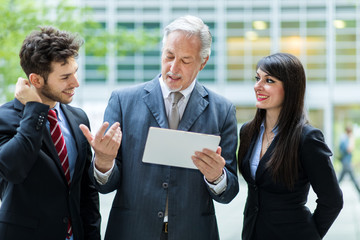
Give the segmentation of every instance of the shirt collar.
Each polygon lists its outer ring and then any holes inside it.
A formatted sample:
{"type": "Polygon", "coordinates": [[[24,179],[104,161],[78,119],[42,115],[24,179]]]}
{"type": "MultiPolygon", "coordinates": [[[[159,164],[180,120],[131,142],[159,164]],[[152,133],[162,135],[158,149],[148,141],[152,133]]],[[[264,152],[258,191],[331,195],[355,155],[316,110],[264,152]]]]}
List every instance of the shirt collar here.
{"type": "MultiPolygon", "coordinates": [[[[163,96],[164,99],[168,98],[171,92],[164,82],[162,76],[160,76],[159,79],[160,84],[163,96]]],[[[191,93],[192,92],[194,88],[196,83],[196,79],[194,79],[194,80],[186,89],[179,91],[183,94],[184,98],[188,98],[191,93]]]]}
{"type": "MultiPolygon", "coordinates": [[[[272,131],[274,134],[275,137],[278,133],[278,126],[276,125],[272,130],[272,131]]],[[[264,131],[265,129],[265,122],[264,120],[261,124],[260,129],[260,131],[264,131]]]]}
{"type": "Polygon", "coordinates": [[[54,105],[54,109],[53,107],[52,110],[56,110],[58,121],[60,121],[61,123],[62,119],[62,113],[60,109],[60,105],[58,101],[55,106],[54,105]]]}

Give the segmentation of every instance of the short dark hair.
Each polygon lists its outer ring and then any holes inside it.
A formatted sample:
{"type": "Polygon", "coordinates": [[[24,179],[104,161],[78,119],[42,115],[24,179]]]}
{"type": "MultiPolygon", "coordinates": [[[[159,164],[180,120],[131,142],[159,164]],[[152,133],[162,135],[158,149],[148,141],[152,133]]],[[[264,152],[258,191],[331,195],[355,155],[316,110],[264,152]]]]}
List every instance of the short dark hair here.
{"type": "Polygon", "coordinates": [[[47,26],[43,27],[40,27],[40,30],[36,30],[30,33],[24,40],[19,54],[20,60],[20,64],[27,77],[32,73],[38,74],[43,77],[46,82],[48,75],[52,72],[51,65],[52,62],[61,62],[65,65],[70,57],[77,58],[79,49],[84,42],[77,34],[73,34],[65,31],[61,31],[51,26],[47,26]]]}

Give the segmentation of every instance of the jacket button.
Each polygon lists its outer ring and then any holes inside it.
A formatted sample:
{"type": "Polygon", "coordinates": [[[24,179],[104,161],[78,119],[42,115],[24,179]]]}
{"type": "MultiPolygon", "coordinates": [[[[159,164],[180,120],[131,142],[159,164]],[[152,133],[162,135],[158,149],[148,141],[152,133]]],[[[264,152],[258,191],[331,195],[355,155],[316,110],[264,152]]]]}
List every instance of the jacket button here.
{"type": "Polygon", "coordinates": [[[164,217],[164,213],[160,211],[159,213],[158,211],[158,216],[159,218],[163,218],[164,217]]]}
{"type": "Polygon", "coordinates": [[[168,183],[164,182],[163,184],[162,182],[162,187],[165,189],[169,188],[168,187],[168,183]]]}
{"type": "Polygon", "coordinates": [[[63,218],[63,223],[67,224],[68,222],[68,218],[66,217],[63,218]]]}

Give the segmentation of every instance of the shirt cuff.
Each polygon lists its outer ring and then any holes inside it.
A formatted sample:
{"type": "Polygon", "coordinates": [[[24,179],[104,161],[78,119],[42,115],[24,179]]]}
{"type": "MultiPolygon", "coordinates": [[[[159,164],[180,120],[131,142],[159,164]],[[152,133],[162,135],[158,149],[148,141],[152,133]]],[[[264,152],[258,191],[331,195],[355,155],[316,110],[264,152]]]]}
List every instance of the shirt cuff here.
{"type": "Polygon", "coordinates": [[[103,185],[107,183],[108,179],[112,172],[115,164],[115,160],[113,165],[111,168],[111,169],[104,173],[100,172],[97,168],[96,170],[95,161],[93,161],[94,176],[97,182],[101,185],[103,185]]]}
{"type": "Polygon", "coordinates": [[[210,189],[214,194],[219,195],[225,191],[227,187],[227,175],[225,170],[223,168],[223,174],[224,176],[222,180],[218,183],[216,185],[214,184],[209,183],[206,179],[204,175],[204,178],[205,182],[206,182],[210,189]]]}

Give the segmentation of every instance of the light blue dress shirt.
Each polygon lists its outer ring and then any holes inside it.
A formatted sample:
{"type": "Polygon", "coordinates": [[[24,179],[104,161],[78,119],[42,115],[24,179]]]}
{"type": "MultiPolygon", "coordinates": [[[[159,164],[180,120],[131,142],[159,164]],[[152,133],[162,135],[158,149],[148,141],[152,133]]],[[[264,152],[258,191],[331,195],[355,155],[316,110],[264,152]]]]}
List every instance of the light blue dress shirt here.
{"type": "MultiPolygon", "coordinates": [[[[255,144],[250,160],[250,169],[252,178],[255,179],[257,169],[260,161],[260,157],[262,146],[262,141],[265,128],[264,122],[263,121],[260,127],[260,132],[257,139],[256,140],[255,144]]],[[[272,131],[274,134],[274,139],[278,132],[276,126],[272,131]]]]}
{"type": "MultiPolygon", "coordinates": [[[[75,141],[71,133],[70,127],[64,114],[59,106],[58,102],[55,107],[52,109],[56,112],[58,120],[65,142],[68,154],[69,165],[70,171],[70,178],[72,179],[73,177],[76,161],[78,154],[75,141]]],[[[47,126],[50,131],[50,126],[49,122],[47,122],[47,126]]],[[[70,240],[74,240],[72,235],[70,239],[70,240]]]]}
{"type": "MultiPolygon", "coordinates": [[[[76,161],[78,154],[74,137],[72,136],[70,127],[64,114],[59,106],[58,102],[54,108],[54,110],[56,110],[57,115],[59,124],[65,141],[68,154],[69,165],[70,169],[70,174],[71,180],[73,177],[76,161]]],[[[49,122],[48,125],[49,127],[49,122]]]]}

